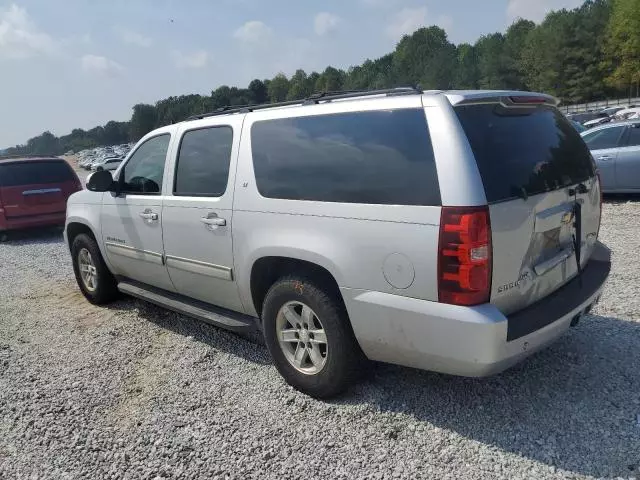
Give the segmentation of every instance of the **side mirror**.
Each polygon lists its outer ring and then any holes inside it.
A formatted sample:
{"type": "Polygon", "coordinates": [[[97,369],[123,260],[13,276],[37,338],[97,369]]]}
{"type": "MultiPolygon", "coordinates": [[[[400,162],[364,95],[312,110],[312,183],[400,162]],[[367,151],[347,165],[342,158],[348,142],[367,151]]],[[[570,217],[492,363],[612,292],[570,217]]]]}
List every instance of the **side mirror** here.
{"type": "Polygon", "coordinates": [[[111,172],[104,170],[99,170],[90,175],[87,179],[86,187],[90,191],[96,192],[100,192],[115,191],[115,184],[111,172]]]}

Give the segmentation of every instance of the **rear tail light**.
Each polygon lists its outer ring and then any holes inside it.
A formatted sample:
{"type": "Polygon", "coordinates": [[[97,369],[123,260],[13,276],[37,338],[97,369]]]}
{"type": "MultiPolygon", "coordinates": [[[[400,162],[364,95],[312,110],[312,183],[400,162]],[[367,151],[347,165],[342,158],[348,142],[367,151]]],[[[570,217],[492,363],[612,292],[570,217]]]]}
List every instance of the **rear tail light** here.
{"type": "Polygon", "coordinates": [[[492,254],[490,221],[488,207],[442,207],[439,238],[438,277],[438,285],[439,301],[443,303],[467,306],[482,304],[488,302],[490,298],[492,254]]]}

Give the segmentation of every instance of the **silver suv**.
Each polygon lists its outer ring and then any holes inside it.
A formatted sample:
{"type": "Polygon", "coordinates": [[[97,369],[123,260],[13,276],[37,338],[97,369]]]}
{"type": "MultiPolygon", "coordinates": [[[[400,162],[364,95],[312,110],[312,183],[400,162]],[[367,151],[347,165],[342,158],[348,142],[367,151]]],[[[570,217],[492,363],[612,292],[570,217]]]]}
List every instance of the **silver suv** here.
{"type": "Polygon", "coordinates": [[[301,102],[228,109],[157,129],[141,139],[112,177],[108,171],[93,173],[85,190],[70,197],[65,231],[79,287],[90,302],[104,305],[122,292],[231,330],[261,328],[274,364],[289,384],[316,397],[334,396],[349,384],[367,359],[464,376],[486,376],[503,370],[558,338],[598,301],[610,270],[610,251],[597,241],[601,212],[601,191],[594,163],[586,145],[549,96],[523,92],[422,92],[408,88],[370,92],[318,95],[301,102]]]}

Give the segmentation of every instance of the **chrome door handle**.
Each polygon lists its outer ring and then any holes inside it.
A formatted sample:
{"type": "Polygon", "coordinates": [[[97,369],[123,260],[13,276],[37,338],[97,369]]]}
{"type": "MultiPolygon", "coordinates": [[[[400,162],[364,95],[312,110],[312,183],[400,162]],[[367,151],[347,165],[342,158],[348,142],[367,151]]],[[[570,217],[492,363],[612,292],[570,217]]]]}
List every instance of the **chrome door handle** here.
{"type": "Polygon", "coordinates": [[[604,155],[596,158],[598,160],[607,161],[612,159],[612,157],[608,155],[604,155]]]}
{"type": "Polygon", "coordinates": [[[158,220],[158,215],[157,213],[149,212],[145,212],[147,211],[139,213],[140,217],[146,220],[150,220],[154,221],[158,220]]]}
{"type": "Polygon", "coordinates": [[[226,226],[226,220],[222,218],[216,217],[201,217],[201,222],[209,226],[226,226]]]}

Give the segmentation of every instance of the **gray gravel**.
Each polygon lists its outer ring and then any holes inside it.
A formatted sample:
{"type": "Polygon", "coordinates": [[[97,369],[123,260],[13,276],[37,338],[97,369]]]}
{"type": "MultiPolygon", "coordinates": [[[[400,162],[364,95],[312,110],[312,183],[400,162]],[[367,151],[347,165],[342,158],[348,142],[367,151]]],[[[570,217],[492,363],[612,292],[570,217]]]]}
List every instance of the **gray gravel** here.
{"type": "Polygon", "coordinates": [[[614,270],[604,298],[593,314],[550,348],[503,375],[481,380],[464,379],[384,365],[371,366],[371,376],[339,399],[328,403],[313,400],[287,387],[270,364],[266,349],[254,339],[246,339],[133,300],[123,300],[106,309],[89,305],[80,294],[73,279],[69,258],[59,233],[23,235],[0,245],[0,479],[213,478],[452,478],[640,478],[640,298],[639,294],[640,204],[623,202],[607,204],[601,238],[615,250],[614,270]]]}

